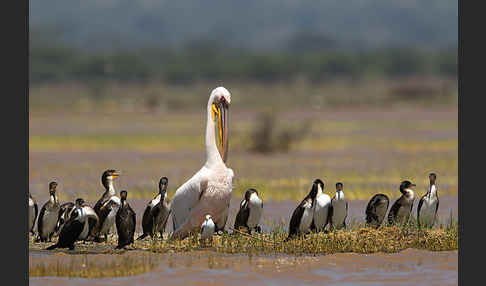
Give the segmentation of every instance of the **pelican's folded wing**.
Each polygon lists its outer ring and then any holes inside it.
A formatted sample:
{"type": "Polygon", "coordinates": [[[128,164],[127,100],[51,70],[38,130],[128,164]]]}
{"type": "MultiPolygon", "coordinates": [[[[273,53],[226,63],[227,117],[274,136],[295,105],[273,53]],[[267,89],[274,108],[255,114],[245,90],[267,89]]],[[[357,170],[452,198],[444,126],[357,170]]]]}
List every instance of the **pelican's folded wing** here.
{"type": "Polygon", "coordinates": [[[200,171],[178,188],[171,203],[171,209],[174,231],[178,229],[185,222],[189,215],[191,211],[198,202],[200,198],[205,186],[207,187],[207,180],[205,175],[204,177],[204,169],[201,169],[200,171]]]}

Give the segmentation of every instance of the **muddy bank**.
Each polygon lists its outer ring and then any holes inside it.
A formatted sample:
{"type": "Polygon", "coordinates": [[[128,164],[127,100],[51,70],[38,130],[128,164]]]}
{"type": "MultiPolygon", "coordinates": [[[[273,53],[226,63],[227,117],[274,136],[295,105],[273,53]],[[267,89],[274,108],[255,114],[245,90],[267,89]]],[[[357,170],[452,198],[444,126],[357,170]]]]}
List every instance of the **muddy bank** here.
{"type": "MultiPolygon", "coordinates": [[[[70,285],[87,285],[91,286],[104,285],[180,285],[184,283],[191,285],[246,285],[250,284],[267,285],[420,285],[458,285],[458,251],[437,252],[409,249],[399,253],[391,254],[373,254],[367,255],[348,253],[311,257],[267,256],[261,257],[253,256],[216,254],[208,252],[195,252],[188,254],[152,254],[152,259],[158,264],[152,271],[144,274],[129,277],[92,279],[53,277],[31,277],[29,285],[65,285],[68,281],[70,285]]],[[[63,263],[86,263],[87,259],[92,259],[100,263],[110,263],[114,259],[124,259],[129,256],[138,256],[143,255],[140,251],[125,252],[120,256],[101,254],[91,256],[81,255],[30,255],[30,264],[53,261],[59,261],[63,263]]]]}

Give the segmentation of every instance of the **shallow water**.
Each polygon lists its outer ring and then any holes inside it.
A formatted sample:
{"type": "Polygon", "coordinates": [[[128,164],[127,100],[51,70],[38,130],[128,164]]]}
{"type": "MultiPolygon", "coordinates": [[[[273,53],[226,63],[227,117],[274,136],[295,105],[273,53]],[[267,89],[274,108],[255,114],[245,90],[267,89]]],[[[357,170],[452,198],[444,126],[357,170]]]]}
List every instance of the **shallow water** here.
{"type": "MultiPolygon", "coordinates": [[[[135,250],[114,254],[99,254],[111,250],[112,246],[102,244],[88,245],[90,254],[70,254],[54,251],[50,252],[33,250],[29,250],[29,261],[31,266],[41,263],[57,262],[66,263],[79,262],[88,259],[97,263],[103,263],[120,260],[127,256],[140,257],[149,254],[158,261],[158,266],[152,271],[137,276],[93,279],[57,277],[34,277],[30,279],[30,285],[64,285],[68,282],[72,285],[161,285],[180,285],[184,283],[202,285],[247,285],[251,283],[261,285],[429,285],[458,285],[458,251],[436,252],[410,249],[394,254],[358,254],[348,253],[319,256],[255,256],[222,254],[205,251],[198,251],[182,254],[151,254],[146,251],[135,250]]],[[[264,231],[270,231],[272,223],[281,223],[287,228],[291,213],[298,202],[284,201],[280,202],[264,202],[264,231]]],[[[457,219],[457,197],[441,197],[439,212],[439,221],[447,221],[451,212],[457,219]]],[[[349,201],[348,225],[351,221],[363,222],[367,201],[349,201]]],[[[137,214],[142,214],[148,200],[132,200],[130,203],[137,214]]],[[[233,225],[239,201],[235,199],[232,203],[227,227],[233,225]]],[[[137,231],[141,230],[141,219],[137,219],[137,231]]],[[[415,217],[418,200],[416,200],[413,211],[415,217]]],[[[172,231],[171,222],[166,229],[172,231]]]]}
{"type": "MultiPolygon", "coordinates": [[[[263,256],[229,255],[206,252],[197,252],[189,254],[153,254],[159,258],[158,266],[152,271],[141,275],[125,277],[92,279],[55,277],[34,277],[30,279],[30,285],[87,285],[91,286],[102,285],[222,285],[305,285],[458,285],[458,251],[434,252],[419,250],[409,249],[395,254],[371,254],[367,255],[350,253],[321,256],[305,256],[301,257],[281,256],[263,256]]],[[[86,259],[84,255],[65,256],[49,255],[31,255],[31,263],[35,263],[40,261],[47,262],[52,259],[71,259],[75,257],[80,259],[86,259]]],[[[91,258],[100,261],[113,259],[113,255],[99,254],[91,258]]],[[[120,258],[126,255],[142,255],[137,251],[123,253],[120,258]]]]}

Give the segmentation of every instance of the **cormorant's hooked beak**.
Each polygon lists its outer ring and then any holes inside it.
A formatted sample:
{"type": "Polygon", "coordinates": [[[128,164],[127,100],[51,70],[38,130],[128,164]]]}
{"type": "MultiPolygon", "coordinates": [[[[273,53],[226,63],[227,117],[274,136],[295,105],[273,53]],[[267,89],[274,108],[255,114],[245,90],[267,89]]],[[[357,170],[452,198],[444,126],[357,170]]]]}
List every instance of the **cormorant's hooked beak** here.
{"type": "Polygon", "coordinates": [[[218,131],[219,143],[218,147],[222,160],[226,163],[228,155],[229,136],[228,135],[228,110],[229,106],[226,101],[223,101],[218,104],[212,104],[213,116],[214,121],[216,116],[218,120],[218,131]]]}

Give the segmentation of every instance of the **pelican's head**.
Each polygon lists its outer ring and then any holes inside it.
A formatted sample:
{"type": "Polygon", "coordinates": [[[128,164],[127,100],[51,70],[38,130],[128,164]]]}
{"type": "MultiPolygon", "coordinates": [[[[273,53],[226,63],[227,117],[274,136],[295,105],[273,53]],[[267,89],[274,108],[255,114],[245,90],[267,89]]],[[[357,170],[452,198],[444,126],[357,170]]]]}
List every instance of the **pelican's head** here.
{"type": "Polygon", "coordinates": [[[431,185],[435,184],[436,180],[437,177],[435,173],[430,173],[429,176],[430,183],[431,185]]]}
{"type": "Polygon", "coordinates": [[[211,97],[213,97],[213,104],[218,104],[224,102],[226,102],[227,105],[230,105],[231,101],[231,95],[229,91],[226,88],[222,87],[216,87],[211,93],[211,97]]]}
{"type": "Polygon", "coordinates": [[[231,94],[226,88],[222,87],[216,87],[211,93],[210,100],[212,100],[211,105],[212,121],[218,121],[218,129],[219,143],[218,148],[223,162],[226,162],[227,158],[228,148],[228,109],[231,102],[231,94]]]}

